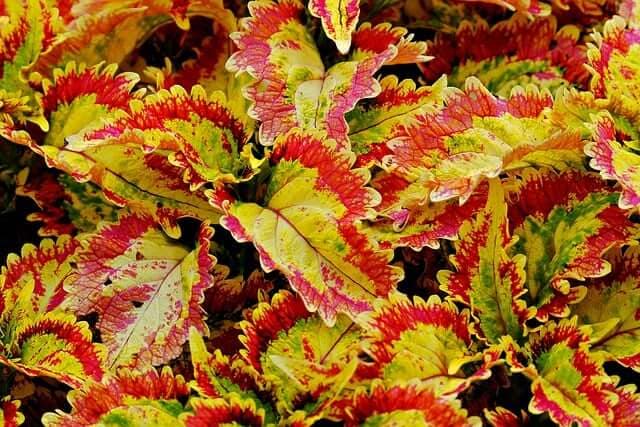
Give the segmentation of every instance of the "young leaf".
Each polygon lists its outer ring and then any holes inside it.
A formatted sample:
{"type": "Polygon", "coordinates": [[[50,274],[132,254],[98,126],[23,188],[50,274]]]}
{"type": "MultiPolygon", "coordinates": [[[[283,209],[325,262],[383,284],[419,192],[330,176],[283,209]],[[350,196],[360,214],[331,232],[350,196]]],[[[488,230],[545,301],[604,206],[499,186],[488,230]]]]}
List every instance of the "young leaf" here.
{"type": "Polygon", "coordinates": [[[0,410],[0,424],[4,427],[17,427],[23,423],[25,419],[24,415],[19,411],[20,405],[20,400],[11,400],[10,396],[6,396],[8,397],[3,398],[0,410]]]}
{"type": "Polygon", "coordinates": [[[309,4],[309,10],[312,15],[321,19],[323,29],[328,37],[335,42],[338,51],[342,54],[347,54],[351,46],[351,38],[357,24],[360,12],[360,0],[348,0],[344,1],[328,0],[311,0],[309,4]]]}
{"type": "Polygon", "coordinates": [[[442,271],[437,274],[443,290],[457,300],[470,307],[473,313],[479,320],[481,332],[490,343],[498,343],[502,336],[509,335],[518,340],[523,337],[525,330],[525,322],[534,316],[535,310],[527,306],[523,296],[527,291],[525,287],[525,268],[526,258],[520,254],[511,256],[507,253],[517,240],[510,236],[507,215],[507,207],[500,181],[494,180],[490,185],[488,200],[485,208],[469,221],[463,225],[460,231],[460,241],[455,243],[456,254],[451,257],[451,263],[455,266],[457,271],[442,271]]]}
{"type": "Polygon", "coordinates": [[[79,314],[97,313],[99,317],[96,327],[100,330],[102,340],[109,349],[108,366],[113,367],[124,365],[139,366],[147,364],[162,364],[179,355],[188,336],[189,328],[193,326],[202,333],[206,333],[207,329],[200,306],[205,290],[213,285],[210,273],[216,259],[208,254],[209,243],[213,230],[205,224],[201,227],[196,248],[192,251],[168,239],[158,228],[150,217],[137,214],[131,214],[120,218],[118,223],[101,225],[96,233],[85,238],[83,245],[76,258],[78,273],[66,286],[68,296],[64,306],[79,314]]]}
{"type": "Polygon", "coordinates": [[[383,53],[387,46],[392,45],[396,46],[397,52],[396,56],[392,59],[386,62],[385,65],[406,64],[415,64],[425,62],[433,57],[425,55],[427,46],[425,42],[413,42],[413,34],[407,35],[407,29],[402,27],[392,27],[390,23],[384,22],[374,26],[369,22],[364,22],[353,34],[353,51],[351,55],[351,60],[358,60],[378,54],[383,53]]]}
{"type": "Polygon", "coordinates": [[[353,157],[332,147],[330,141],[323,141],[323,135],[294,130],[278,140],[272,159],[276,164],[273,170],[264,207],[254,203],[234,202],[220,222],[239,242],[252,241],[260,253],[261,263],[266,272],[279,269],[288,278],[291,285],[301,296],[309,310],[317,312],[331,326],[340,312],[353,316],[370,309],[374,297],[387,295],[401,277],[401,273],[397,268],[389,266],[390,252],[379,250],[376,243],[362,231],[359,221],[371,216],[371,207],[379,202],[378,195],[373,189],[363,187],[369,179],[368,170],[352,169],[353,157]]]}

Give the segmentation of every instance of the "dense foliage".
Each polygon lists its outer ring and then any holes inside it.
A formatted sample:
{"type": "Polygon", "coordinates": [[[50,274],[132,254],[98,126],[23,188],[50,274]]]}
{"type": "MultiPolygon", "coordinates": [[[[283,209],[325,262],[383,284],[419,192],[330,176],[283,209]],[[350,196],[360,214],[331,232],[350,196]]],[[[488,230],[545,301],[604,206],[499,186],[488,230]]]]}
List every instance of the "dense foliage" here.
{"type": "Polygon", "coordinates": [[[18,252],[9,254],[0,274],[0,417],[1,425],[89,426],[342,425],[391,426],[640,426],[640,220],[640,4],[632,0],[456,0],[309,0],[0,0],[0,210],[14,222],[3,221],[4,249],[29,235],[27,220],[38,228],[18,252]]]}

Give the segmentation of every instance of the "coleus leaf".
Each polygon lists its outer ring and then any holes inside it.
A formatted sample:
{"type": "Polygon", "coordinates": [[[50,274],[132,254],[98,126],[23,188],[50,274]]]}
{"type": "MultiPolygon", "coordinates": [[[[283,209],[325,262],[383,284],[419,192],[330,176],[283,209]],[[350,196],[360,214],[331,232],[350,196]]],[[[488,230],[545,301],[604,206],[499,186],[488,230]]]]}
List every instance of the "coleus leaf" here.
{"type": "Polygon", "coordinates": [[[327,0],[311,0],[308,7],[311,15],[321,19],[323,29],[328,37],[335,42],[338,51],[342,54],[347,54],[350,48],[352,35],[357,24],[360,12],[360,0],[349,0],[345,1],[327,0]]]}
{"type": "Polygon", "coordinates": [[[547,412],[552,420],[559,425],[564,426],[576,425],[581,426],[610,425],[614,418],[613,408],[618,399],[612,389],[615,385],[612,378],[607,375],[602,366],[603,360],[589,350],[589,329],[577,326],[577,318],[564,319],[557,323],[553,321],[547,322],[540,331],[532,334],[525,350],[534,363],[528,367],[512,366],[512,371],[521,372],[532,380],[531,389],[533,396],[528,409],[535,414],[547,412]]]}
{"type": "Polygon", "coordinates": [[[383,65],[395,57],[398,49],[393,45],[385,46],[382,52],[358,61],[340,62],[326,70],[311,36],[301,22],[301,15],[304,10],[303,6],[295,0],[284,0],[277,3],[266,1],[250,3],[251,17],[241,22],[242,31],[231,35],[239,50],[232,55],[227,64],[228,69],[237,73],[246,71],[255,81],[245,88],[245,95],[253,104],[249,112],[252,117],[260,121],[259,140],[262,145],[272,145],[276,137],[295,127],[310,129],[322,129],[342,147],[349,147],[347,136],[348,128],[344,114],[351,110],[360,99],[375,97],[381,89],[373,75],[383,65]]]}
{"type": "Polygon", "coordinates": [[[544,16],[551,13],[551,5],[535,0],[461,0],[472,3],[475,2],[493,4],[512,10],[523,12],[529,13],[527,14],[544,16]]]}
{"type": "Polygon", "coordinates": [[[68,236],[62,236],[56,241],[48,239],[42,240],[39,247],[29,244],[23,245],[20,256],[10,253],[0,276],[0,322],[4,324],[3,329],[4,340],[11,340],[13,333],[24,321],[52,311],[59,307],[66,295],[63,286],[64,281],[73,273],[72,258],[77,251],[80,245],[79,241],[68,236]]]}
{"type": "Polygon", "coordinates": [[[141,101],[133,100],[126,111],[96,128],[91,126],[76,134],[67,136],[69,150],[80,150],[84,147],[96,147],[137,143],[146,150],[160,149],[167,150],[171,153],[169,157],[170,162],[185,170],[184,179],[194,189],[208,182],[216,184],[224,182],[236,182],[251,176],[249,157],[245,149],[248,136],[242,123],[227,106],[227,100],[222,92],[215,92],[208,96],[201,86],[194,86],[189,94],[181,86],[173,86],[169,91],[163,90],[146,97],[141,101]]]}
{"type": "Polygon", "coordinates": [[[345,316],[340,316],[332,327],[326,326],[320,318],[307,312],[301,299],[286,291],[281,291],[274,296],[270,304],[261,303],[253,310],[248,321],[242,324],[244,335],[241,339],[246,348],[242,355],[270,386],[274,393],[278,403],[278,410],[283,413],[293,410],[296,406],[310,398],[311,402],[305,407],[305,411],[317,413],[340,392],[354,373],[358,363],[357,355],[361,339],[360,330],[345,316]]]}
{"type": "Polygon", "coordinates": [[[209,241],[214,231],[206,224],[201,227],[196,248],[192,251],[170,240],[160,231],[151,217],[138,214],[123,215],[116,224],[102,224],[95,233],[84,238],[83,246],[76,257],[78,268],[77,273],[66,285],[68,295],[65,301],[65,307],[79,314],[97,313],[99,317],[97,327],[100,331],[102,340],[109,350],[108,365],[112,367],[124,365],[138,366],[164,363],[180,354],[192,326],[202,333],[206,333],[207,329],[200,306],[205,290],[213,285],[210,273],[216,259],[208,254],[209,241]]]}
{"type": "Polygon", "coordinates": [[[64,235],[56,242],[45,238],[38,247],[28,244],[23,247],[20,257],[10,254],[0,277],[0,327],[2,331],[0,362],[31,376],[45,375],[76,387],[88,379],[101,380],[104,371],[105,348],[92,342],[92,336],[87,322],[76,322],[75,316],[60,312],[60,306],[65,297],[63,283],[73,271],[71,261],[79,246],[79,242],[64,235]]]}
{"type": "Polygon", "coordinates": [[[387,385],[399,381],[418,380],[439,396],[455,395],[465,390],[475,381],[488,378],[491,374],[490,367],[497,360],[484,360],[483,364],[470,375],[465,374],[461,368],[469,362],[482,359],[482,354],[474,352],[469,325],[469,313],[465,310],[461,312],[450,302],[442,302],[438,296],[431,296],[427,302],[418,297],[414,297],[413,302],[402,294],[393,293],[387,301],[378,303],[375,311],[359,318],[358,322],[367,333],[365,348],[374,362],[371,368],[387,385]]]}
{"type": "Polygon", "coordinates": [[[468,417],[466,410],[462,409],[459,401],[438,397],[436,393],[430,389],[415,382],[406,382],[391,386],[387,386],[378,381],[374,381],[369,388],[361,387],[351,394],[336,400],[332,406],[332,417],[343,422],[349,427],[358,426],[404,425],[444,427],[453,425],[468,427],[478,427],[482,424],[478,417],[468,417]]]}
{"type": "Polygon", "coordinates": [[[636,123],[640,117],[640,111],[638,104],[637,90],[640,79],[640,68],[638,64],[640,57],[640,30],[633,28],[626,28],[626,22],[620,17],[615,17],[605,22],[602,34],[596,33],[595,38],[596,45],[591,45],[587,53],[592,76],[590,88],[597,98],[606,98],[609,102],[608,108],[617,113],[621,114],[636,123]]]}
{"type": "Polygon", "coordinates": [[[414,185],[396,174],[382,174],[375,177],[370,185],[379,191],[382,197],[382,203],[376,208],[384,218],[373,223],[371,227],[371,234],[379,241],[382,248],[409,247],[417,251],[425,247],[436,249],[440,247],[440,239],[456,240],[461,225],[485,206],[487,194],[486,188],[478,188],[462,206],[457,200],[451,200],[440,202],[431,202],[424,199],[424,192],[420,185],[414,185]]]}
{"type": "Polygon", "coordinates": [[[48,130],[48,125],[42,114],[42,109],[39,102],[39,96],[22,77],[22,68],[31,65],[42,51],[46,50],[56,34],[61,28],[61,23],[57,16],[57,11],[46,2],[39,0],[14,1],[7,5],[6,10],[7,16],[1,16],[3,23],[0,33],[0,123],[7,123],[12,124],[14,120],[23,123],[28,120],[36,124],[43,130],[48,130]]]}
{"type": "Polygon", "coordinates": [[[65,413],[59,410],[55,413],[46,413],[41,420],[46,427],[79,427],[98,424],[106,425],[125,422],[133,424],[148,423],[159,425],[180,425],[177,418],[180,413],[186,411],[180,401],[188,397],[189,390],[182,376],[174,375],[169,367],[164,367],[160,373],[153,369],[145,370],[136,370],[120,369],[116,373],[105,377],[102,382],[87,382],[82,388],[69,392],[68,397],[71,408],[71,413],[65,413]]]}
{"type": "Polygon", "coordinates": [[[596,117],[593,141],[585,145],[585,152],[591,159],[590,166],[599,171],[601,176],[606,179],[618,180],[622,190],[618,203],[620,207],[624,209],[635,208],[640,205],[640,170],[638,166],[640,155],[628,146],[626,141],[619,141],[616,125],[611,115],[607,113],[603,113],[596,117]]]}
{"type": "Polygon", "coordinates": [[[8,397],[3,398],[0,409],[0,424],[4,427],[17,427],[23,423],[25,419],[24,415],[19,411],[20,405],[20,400],[11,400],[9,396],[8,397]]]}
{"type": "Polygon", "coordinates": [[[73,60],[91,65],[95,65],[103,61],[110,63],[120,63],[146,38],[157,28],[173,21],[182,29],[187,30],[190,24],[187,15],[207,17],[219,23],[228,32],[235,30],[236,20],[232,12],[226,9],[221,0],[206,0],[136,1],[124,2],[110,0],[106,2],[95,3],[84,1],[73,5],[71,12],[71,19],[64,31],[59,34],[50,48],[46,50],[28,70],[47,76],[52,69],[63,66],[73,60]]]}
{"type": "Polygon", "coordinates": [[[185,413],[180,417],[186,427],[233,425],[239,425],[251,427],[261,427],[265,425],[264,409],[257,408],[253,400],[243,400],[237,396],[232,395],[227,399],[204,399],[194,398],[190,399],[189,403],[194,413],[185,413]]]}
{"type": "Polygon", "coordinates": [[[580,44],[580,28],[568,25],[557,30],[556,18],[552,16],[534,19],[519,12],[507,19],[490,26],[482,17],[460,23],[455,34],[437,33],[435,39],[428,43],[428,52],[435,56],[435,60],[419,66],[428,81],[434,81],[446,73],[451,86],[462,87],[467,77],[476,76],[493,93],[506,97],[515,85],[524,85],[532,83],[551,90],[573,84],[583,87],[587,85],[589,74],[585,67],[586,59],[586,46],[580,44]]]}
{"type": "Polygon", "coordinates": [[[432,86],[422,86],[417,88],[413,80],[404,80],[400,81],[394,76],[387,76],[380,81],[381,90],[379,94],[365,105],[357,105],[355,109],[347,114],[349,130],[349,138],[352,150],[358,155],[357,166],[370,166],[375,163],[380,163],[384,155],[389,154],[389,150],[386,144],[395,137],[400,128],[430,106],[442,104],[443,91],[446,86],[446,78],[441,79],[432,86]]]}
{"type": "Polygon", "coordinates": [[[430,192],[431,201],[439,201],[459,197],[465,202],[480,181],[485,177],[491,178],[504,171],[535,165],[545,165],[561,169],[571,166],[581,167],[583,144],[577,133],[557,128],[549,121],[544,119],[545,111],[553,102],[550,93],[531,87],[514,89],[507,100],[496,98],[475,78],[468,78],[463,92],[453,88],[448,89],[444,107],[420,115],[411,123],[406,125],[389,144],[392,154],[384,158],[387,166],[409,181],[422,183],[430,192]]]}
{"type": "Polygon", "coordinates": [[[236,355],[231,358],[222,354],[218,348],[213,354],[209,353],[202,337],[195,328],[190,328],[189,345],[193,367],[193,379],[190,383],[190,387],[197,391],[200,396],[207,399],[214,398],[222,398],[226,399],[233,396],[234,401],[239,397],[244,401],[253,400],[257,408],[261,410],[261,415],[268,424],[276,420],[271,406],[262,402],[259,395],[264,395],[254,377],[250,374],[244,359],[236,355]]]}
{"type": "Polygon", "coordinates": [[[526,287],[528,291],[527,297],[537,309],[536,317],[544,322],[549,315],[563,317],[569,314],[568,306],[582,299],[586,291],[581,285],[572,287],[570,281],[602,276],[610,272],[610,264],[601,257],[607,250],[631,243],[638,236],[638,226],[629,220],[627,212],[614,205],[619,195],[592,173],[569,171],[558,173],[549,170],[529,171],[522,172],[520,181],[516,180],[509,194],[509,211],[511,230],[520,238],[510,252],[526,255],[526,287]]]}
{"type": "Polygon", "coordinates": [[[517,242],[509,233],[507,214],[507,207],[501,182],[493,179],[490,184],[488,200],[485,208],[461,227],[459,241],[455,243],[456,254],[449,258],[457,271],[442,271],[438,273],[438,280],[441,284],[441,288],[454,299],[470,307],[473,315],[479,319],[479,325],[483,335],[490,343],[498,343],[502,336],[509,335],[520,341],[525,332],[525,322],[535,316],[535,310],[528,306],[523,297],[527,290],[525,286],[525,268],[526,258],[520,254],[509,256],[509,250],[517,242]]]}
{"type": "Polygon", "coordinates": [[[346,313],[352,317],[371,308],[371,302],[378,296],[385,296],[402,276],[399,269],[387,265],[392,253],[379,249],[376,243],[362,231],[360,221],[371,216],[371,207],[379,202],[379,196],[374,190],[364,187],[370,177],[366,169],[352,169],[354,157],[345,152],[337,151],[331,140],[323,142],[323,135],[299,130],[294,130],[278,139],[272,158],[275,163],[263,206],[253,203],[237,202],[231,203],[220,223],[240,242],[252,241],[258,250],[264,271],[280,270],[288,279],[291,285],[301,296],[309,310],[317,312],[331,326],[339,313],[346,313]]]}
{"type": "Polygon", "coordinates": [[[616,360],[624,365],[640,371],[640,289],[637,278],[640,273],[640,249],[636,246],[627,249],[623,254],[613,259],[613,272],[606,276],[590,282],[585,299],[573,307],[573,313],[577,314],[581,323],[593,325],[594,329],[604,328],[602,336],[598,337],[593,337],[595,341],[592,345],[592,349],[606,352],[607,356],[616,360]]]}
{"type": "Polygon", "coordinates": [[[130,100],[142,97],[143,90],[132,93],[133,88],[140,81],[136,73],[126,73],[116,74],[117,68],[116,63],[104,67],[102,63],[88,68],[85,64],[76,65],[74,61],[67,63],[64,69],[54,69],[53,74],[53,81],[46,79],[42,81],[43,93],[42,102],[45,116],[50,123],[51,128],[44,140],[44,144],[63,148],[65,144],[65,139],[77,133],[90,124],[118,110],[128,109],[130,100]]]}
{"type": "Polygon", "coordinates": [[[369,22],[364,22],[353,34],[353,51],[351,55],[351,60],[359,60],[379,54],[383,53],[387,46],[392,45],[396,46],[397,50],[397,54],[394,58],[386,62],[386,65],[405,64],[413,64],[425,62],[433,57],[425,55],[427,47],[426,43],[421,41],[413,41],[413,34],[407,34],[407,29],[402,27],[394,27],[388,22],[383,22],[374,26],[369,22]]]}
{"type": "Polygon", "coordinates": [[[11,367],[29,376],[47,376],[58,380],[73,387],[78,387],[88,380],[100,380],[105,372],[105,366],[106,352],[104,346],[92,342],[92,335],[88,324],[84,321],[78,322],[74,316],[57,311],[52,311],[19,324],[9,348],[9,355],[0,354],[0,363],[11,367]]]}
{"type": "MultiPolygon", "coordinates": [[[[491,426],[496,427],[517,427],[523,425],[519,417],[508,409],[502,407],[498,407],[491,411],[485,409],[484,413],[485,417],[491,426]]],[[[526,417],[524,421],[526,423],[526,417]]]]}

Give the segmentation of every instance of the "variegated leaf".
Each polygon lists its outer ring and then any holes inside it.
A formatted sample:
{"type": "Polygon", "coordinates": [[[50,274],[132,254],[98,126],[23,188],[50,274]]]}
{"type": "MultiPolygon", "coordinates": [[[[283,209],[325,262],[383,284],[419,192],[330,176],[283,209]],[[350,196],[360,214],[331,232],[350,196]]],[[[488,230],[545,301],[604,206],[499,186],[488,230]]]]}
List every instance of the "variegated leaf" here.
{"type": "Polygon", "coordinates": [[[419,65],[428,81],[434,81],[444,74],[448,74],[449,84],[461,88],[468,77],[475,76],[494,94],[507,97],[514,86],[531,84],[552,90],[563,86],[576,85],[584,88],[587,84],[589,76],[586,66],[586,46],[580,43],[580,27],[568,25],[557,30],[556,18],[552,16],[533,19],[523,13],[516,13],[508,19],[499,22],[491,26],[482,18],[461,22],[455,34],[438,33],[433,41],[428,42],[428,52],[435,57],[433,61],[419,65]]]}
{"type": "Polygon", "coordinates": [[[386,144],[394,138],[402,126],[432,106],[442,105],[443,91],[446,85],[446,78],[441,79],[433,85],[417,87],[413,80],[406,80],[400,81],[394,76],[387,76],[380,81],[381,89],[378,95],[365,105],[357,105],[355,109],[347,114],[351,147],[358,157],[357,164],[363,166],[370,166],[376,163],[380,163],[384,156],[390,153],[386,144]]]}
{"type": "Polygon", "coordinates": [[[352,393],[339,398],[332,406],[331,416],[343,422],[348,427],[363,426],[402,425],[444,427],[453,425],[463,427],[478,427],[482,425],[481,420],[476,417],[469,417],[466,410],[462,409],[459,401],[440,397],[427,387],[422,386],[414,382],[406,382],[391,386],[386,386],[379,382],[374,381],[368,389],[363,387],[359,388],[352,393]]]}
{"type": "Polygon", "coordinates": [[[309,310],[318,312],[329,325],[334,324],[338,312],[354,316],[371,308],[371,302],[378,296],[385,296],[402,276],[398,269],[387,265],[392,253],[378,248],[376,243],[362,231],[360,221],[372,216],[371,207],[379,202],[379,196],[374,190],[364,187],[370,177],[366,169],[352,169],[354,158],[345,152],[337,151],[330,141],[323,141],[323,135],[298,130],[294,130],[278,140],[272,159],[275,163],[263,207],[255,203],[236,202],[230,205],[221,223],[240,242],[251,241],[259,251],[263,268],[267,271],[278,269],[288,278],[291,285],[301,296],[309,310]]]}
{"type": "Polygon", "coordinates": [[[315,403],[306,406],[304,411],[317,412],[339,393],[354,373],[358,363],[357,355],[361,338],[360,329],[344,316],[340,316],[333,327],[327,327],[319,317],[308,312],[300,298],[286,291],[281,291],[274,296],[270,304],[262,302],[250,315],[248,321],[242,324],[244,335],[241,339],[246,348],[242,355],[255,371],[254,375],[259,376],[268,383],[278,402],[278,410],[283,413],[294,409],[300,400],[310,396],[315,403]]]}
{"type": "Polygon", "coordinates": [[[602,350],[610,357],[624,365],[640,371],[640,287],[638,283],[638,276],[640,272],[640,248],[636,246],[627,249],[623,255],[618,256],[613,259],[613,272],[588,284],[586,297],[571,310],[579,316],[580,322],[592,325],[596,330],[602,329],[602,335],[592,337],[595,341],[592,345],[592,350],[602,350]]]}
{"type": "Polygon", "coordinates": [[[590,164],[594,169],[598,170],[603,178],[618,181],[622,190],[618,203],[622,209],[637,208],[640,204],[640,155],[626,144],[634,141],[619,141],[616,125],[611,115],[607,113],[603,113],[596,118],[593,141],[585,146],[585,152],[591,159],[590,164]]]}
{"type": "Polygon", "coordinates": [[[144,424],[181,426],[177,416],[186,410],[181,402],[189,396],[189,390],[183,378],[173,374],[170,368],[164,367],[160,373],[153,369],[137,371],[122,369],[116,373],[105,377],[102,382],[88,382],[82,388],[69,392],[68,397],[72,412],[66,413],[59,410],[55,413],[46,413],[41,420],[46,427],[82,427],[90,425],[109,425],[126,423],[132,425],[144,424]]]}
{"type": "Polygon", "coordinates": [[[455,243],[456,254],[451,257],[451,263],[456,267],[456,271],[442,271],[438,273],[438,280],[441,284],[442,289],[454,299],[463,303],[471,308],[472,314],[478,318],[482,334],[490,343],[498,343],[502,336],[509,335],[518,340],[523,337],[525,330],[525,322],[534,316],[535,310],[528,306],[523,296],[528,291],[525,287],[525,271],[526,257],[520,254],[510,256],[508,252],[517,241],[510,235],[507,216],[507,207],[501,182],[493,179],[490,186],[486,207],[461,227],[460,234],[460,241],[455,243]]]}
{"type": "Polygon", "coordinates": [[[29,376],[48,376],[74,387],[78,387],[88,380],[100,381],[105,371],[106,350],[102,344],[93,343],[91,330],[86,322],[78,322],[73,315],[54,311],[26,320],[20,324],[16,331],[13,339],[8,346],[8,354],[0,354],[0,363],[11,367],[29,376]]]}
{"type": "Polygon", "coordinates": [[[431,296],[427,302],[416,296],[412,302],[402,294],[393,294],[388,301],[378,303],[374,312],[357,320],[367,333],[365,344],[365,349],[374,361],[370,369],[388,384],[392,384],[396,381],[419,381],[440,396],[445,395],[456,395],[467,389],[473,382],[488,378],[491,374],[490,367],[495,360],[487,360],[469,375],[462,368],[465,364],[482,359],[482,355],[474,352],[469,322],[469,313],[465,310],[461,312],[450,302],[442,302],[438,296],[431,296]]]}
{"type": "Polygon", "coordinates": [[[360,0],[311,0],[308,7],[311,14],[316,17],[321,19],[323,29],[328,37],[335,42],[338,51],[342,54],[347,54],[351,46],[352,35],[358,22],[360,11],[360,0]]]}
{"type": "Polygon", "coordinates": [[[200,305],[205,290],[213,285],[210,272],[216,259],[209,255],[209,241],[214,231],[206,225],[201,226],[196,247],[193,251],[168,239],[158,228],[151,217],[132,214],[122,217],[116,224],[102,224],[95,234],[85,237],[82,248],[77,255],[78,272],[66,285],[68,296],[65,302],[65,307],[79,314],[97,313],[99,317],[97,327],[100,331],[102,340],[109,349],[108,366],[115,367],[123,365],[140,366],[147,364],[159,365],[179,355],[192,327],[203,333],[207,331],[200,305]]]}
{"type": "Polygon", "coordinates": [[[514,371],[521,371],[532,380],[531,389],[533,396],[528,409],[535,414],[547,413],[554,422],[561,426],[576,426],[585,427],[611,424],[614,418],[613,408],[617,400],[616,394],[612,391],[613,381],[605,372],[602,366],[603,361],[589,350],[589,330],[577,327],[577,319],[562,320],[558,323],[550,321],[538,332],[531,336],[527,349],[529,355],[533,360],[533,365],[522,369],[513,366],[514,371]]]}
{"type": "Polygon", "coordinates": [[[20,405],[20,401],[16,400],[11,400],[9,396],[3,398],[0,409],[0,424],[4,427],[17,427],[23,423],[25,419],[23,414],[19,411],[20,405]]]}
{"type": "Polygon", "coordinates": [[[264,409],[257,408],[253,400],[244,400],[235,395],[230,395],[229,399],[202,399],[194,398],[190,399],[189,403],[193,411],[192,413],[184,413],[179,417],[186,427],[214,426],[233,425],[240,425],[250,427],[261,427],[265,425],[265,418],[264,409]]]}
{"type": "Polygon", "coordinates": [[[545,165],[560,169],[572,166],[581,168],[583,144],[578,134],[555,126],[545,118],[545,110],[552,105],[553,99],[547,91],[541,91],[534,87],[515,88],[507,100],[494,97],[476,78],[468,78],[463,91],[452,88],[448,89],[444,107],[420,115],[411,123],[407,124],[389,144],[392,153],[385,158],[386,165],[409,181],[423,183],[432,201],[439,201],[459,197],[465,202],[479,182],[486,177],[493,177],[506,170],[545,165]]]}
{"type": "Polygon", "coordinates": [[[638,226],[631,222],[627,213],[615,205],[618,195],[593,173],[566,171],[559,174],[549,170],[524,172],[509,193],[509,213],[512,232],[520,238],[510,252],[526,255],[526,286],[530,300],[537,308],[537,319],[544,321],[551,315],[563,317],[569,314],[569,305],[577,302],[584,297],[586,290],[581,286],[573,286],[570,281],[602,276],[610,272],[610,264],[601,257],[607,250],[631,243],[638,235],[638,226]]]}
{"type": "Polygon", "coordinates": [[[295,0],[284,0],[276,3],[264,0],[250,3],[251,17],[242,22],[242,31],[231,35],[239,50],[232,55],[227,64],[228,69],[237,73],[246,71],[255,81],[246,87],[245,94],[252,104],[249,115],[260,121],[259,140],[262,145],[272,145],[277,136],[285,133],[295,127],[324,130],[343,147],[350,147],[347,137],[348,127],[344,115],[353,109],[359,99],[375,97],[380,91],[380,85],[373,76],[381,66],[395,58],[397,51],[395,45],[384,46],[379,53],[354,61],[339,62],[326,70],[311,36],[300,20],[304,7],[295,0]]]}

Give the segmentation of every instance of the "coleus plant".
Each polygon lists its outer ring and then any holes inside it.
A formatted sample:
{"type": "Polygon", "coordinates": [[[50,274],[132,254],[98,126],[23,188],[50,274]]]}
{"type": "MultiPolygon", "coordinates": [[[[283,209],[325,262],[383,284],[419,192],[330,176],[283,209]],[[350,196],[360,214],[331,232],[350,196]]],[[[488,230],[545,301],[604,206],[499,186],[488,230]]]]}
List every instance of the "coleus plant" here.
{"type": "Polygon", "coordinates": [[[640,225],[637,214],[640,203],[640,6],[634,1],[579,1],[257,0],[109,1],[0,0],[0,151],[1,211],[16,209],[39,228],[37,237],[9,255],[0,273],[0,420],[4,426],[174,425],[179,426],[251,425],[477,426],[482,425],[640,426],[640,225]]]}

